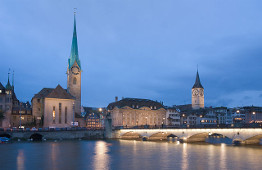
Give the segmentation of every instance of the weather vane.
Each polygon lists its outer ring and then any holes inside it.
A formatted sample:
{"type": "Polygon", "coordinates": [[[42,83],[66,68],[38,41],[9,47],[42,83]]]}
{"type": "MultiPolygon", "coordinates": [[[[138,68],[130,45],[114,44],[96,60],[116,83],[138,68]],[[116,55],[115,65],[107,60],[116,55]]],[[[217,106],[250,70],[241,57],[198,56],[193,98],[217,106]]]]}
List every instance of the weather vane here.
{"type": "Polygon", "coordinates": [[[76,14],[76,12],[77,8],[74,8],[74,14],[76,14]]]}

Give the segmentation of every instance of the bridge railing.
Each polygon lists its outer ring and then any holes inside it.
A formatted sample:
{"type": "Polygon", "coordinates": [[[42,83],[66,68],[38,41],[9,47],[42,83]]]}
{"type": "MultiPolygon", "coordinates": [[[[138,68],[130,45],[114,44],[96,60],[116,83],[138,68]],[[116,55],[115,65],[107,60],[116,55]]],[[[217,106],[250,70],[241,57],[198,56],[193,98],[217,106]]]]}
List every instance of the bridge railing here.
{"type": "Polygon", "coordinates": [[[179,126],[173,126],[163,125],[159,126],[153,125],[154,126],[150,125],[132,126],[117,126],[113,127],[114,130],[127,129],[222,129],[245,128],[262,128],[262,124],[257,124],[257,123],[255,124],[241,124],[225,125],[219,124],[221,125],[203,125],[179,126]]]}

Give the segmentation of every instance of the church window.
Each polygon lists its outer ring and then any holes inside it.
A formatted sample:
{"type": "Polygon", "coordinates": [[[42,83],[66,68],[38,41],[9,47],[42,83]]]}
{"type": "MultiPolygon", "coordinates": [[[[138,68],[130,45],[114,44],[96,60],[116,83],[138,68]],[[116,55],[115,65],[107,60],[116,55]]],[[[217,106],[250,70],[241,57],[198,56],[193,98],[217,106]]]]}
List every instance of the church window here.
{"type": "Polygon", "coordinates": [[[65,107],[65,123],[67,123],[67,107],[65,107]]]}
{"type": "Polygon", "coordinates": [[[59,103],[59,124],[61,124],[61,114],[62,108],[61,107],[61,103],[59,103]]]}
{"type": "Polygon", "coordinates": [[[52,115],[53,119],[53,123],[55,123],[55,106],[53,106],[53,114],[52,115]]]}
{"type": "Polygon", "coordinates": [[[76,77],[74,77],[73,82],[74,86],[75,85],[77,81],[76,77]]]}

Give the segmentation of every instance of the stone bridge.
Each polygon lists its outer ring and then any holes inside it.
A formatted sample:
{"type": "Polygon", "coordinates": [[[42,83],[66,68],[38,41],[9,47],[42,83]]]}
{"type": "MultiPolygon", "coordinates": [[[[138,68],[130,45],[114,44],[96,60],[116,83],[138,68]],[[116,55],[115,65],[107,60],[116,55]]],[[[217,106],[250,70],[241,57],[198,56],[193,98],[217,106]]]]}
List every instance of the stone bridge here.
{"type": "Polygon", "coordinates": [[[25,140],[29,139],[38,140],[46,139],[49,140],[53,139],[57,140],[64,139],[103,139],[104,137],[104,130],[82,130],[80,131],[74,130],[70,131],[24,131],[20,132],[16,131],[4,131],[0,132],[0,137],[7,137],[11,139],[21,139],[25,140]]]}
{"type": "Polygon", "coordinates": [[[231,128],[223,129],[225,128],[218,129],[220,128],[213,128],[215,129],[209,128],[211,129],[124,129],[116,130],[112,133],[114,138],[123,139],[130,139],[157,140],[166,140],[169,138],[175,138],[181,141],[186,142],[204,142],[206,138],[210,135],[215,135],[220,136],[225,138],[229,138],[234,142],[239,142],[243,144],[259,144],[262,137],[262,129],[260,128],[231,128]]]}

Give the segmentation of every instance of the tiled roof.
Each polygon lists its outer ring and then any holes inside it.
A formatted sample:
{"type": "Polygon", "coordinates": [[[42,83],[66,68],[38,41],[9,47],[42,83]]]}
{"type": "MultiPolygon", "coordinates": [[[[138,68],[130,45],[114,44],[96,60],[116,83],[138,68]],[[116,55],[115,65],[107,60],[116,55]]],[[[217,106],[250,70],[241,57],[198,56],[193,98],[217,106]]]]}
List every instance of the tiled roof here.
{"type": "Polygon", "coordinates": [[[107,108],[109,109],[113,109],[115,107],[121,108],[126,106],[130,106],[129,107],[137,109],[143,107],[148,107],[155,110],[162,108],[164,108],[164,107],[161,103],[147,99],[131,98],[125,98],[121,100],[116,102],[110,103],[107,108]]]}
{"type": "Polygon", "coordinates": [[[53,88],[43,88],[39,93],[35,94],[33,98],[44,98],[53,90],[55,89],[53,88]]]}
{"type": "Polygon", "coordinates": [[[74,97],[59,85],[47,95],[46,98],[53,98],[68,99],[75,99],[74,97]]]}
{"type": "Polygon", "coordinates": [[[54,89],[55,88],[43,88],[39,93],[35,94],[33,98],[53,98],[68,99],[75,99],[74,97],[59,85],[54,89]]]}

